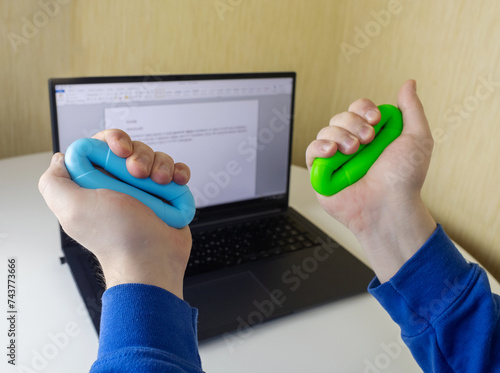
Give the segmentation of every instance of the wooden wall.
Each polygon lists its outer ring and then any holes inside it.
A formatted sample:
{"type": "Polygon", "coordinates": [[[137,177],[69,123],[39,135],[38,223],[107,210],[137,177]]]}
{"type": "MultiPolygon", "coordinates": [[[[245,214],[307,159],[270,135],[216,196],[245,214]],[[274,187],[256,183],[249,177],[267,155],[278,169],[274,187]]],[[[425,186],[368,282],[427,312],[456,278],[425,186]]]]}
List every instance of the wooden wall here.
{"type": "Polygon", "coordinates": [[[468,250],[500,279],[500,163],[495,159],[500,158],[500,104],[500,25],[498,18],[500,3],[493,0],[443,0],[439,1],[391,0],[338,1],[324,0],[86,0],[0,0],[1,55],[0,60],[0,158],[50,150],[51,144],[47,81],[51,77],[108,75],[273,71],[294,70],[298,75],[293,163],[304,166],[304,153],[308,144],[334,113],[345,110],[352,101],[360,97],[368,97],[379,103],[395,103],[399,87],[407,78],[415,78],[435,136],[436,145],[423,196],[432,213],[454,239],[468,250]]]}

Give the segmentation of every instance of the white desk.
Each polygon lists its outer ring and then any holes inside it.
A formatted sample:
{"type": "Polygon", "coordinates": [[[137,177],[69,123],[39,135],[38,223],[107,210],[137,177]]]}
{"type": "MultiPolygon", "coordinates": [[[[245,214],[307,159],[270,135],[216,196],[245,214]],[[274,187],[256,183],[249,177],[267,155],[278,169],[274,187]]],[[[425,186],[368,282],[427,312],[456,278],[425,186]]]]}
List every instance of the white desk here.
{"type": "MultiPolygon", "coordinates": [[[[97,336],[73,280],[68,266],[59,264],[61,253],[57,220],[45,204],[37,188],[38,179],[48,166],[51,153],[42,153],[0,161],[0,284],[0,317],[4,320],[0,325],[0,344],[3,348],[0,359],[0,372],[87,372],[95,359],[98,345],[97,336]],[[7,343],[7,257],[17,257],[17,333],[17,367],[9,366],[5,352],[7,343]]],[[[368,294],[319,307],[255,327],[247,338],[240,338],[228,343],[223,337],[200,344],[200,351],[204,369],[208,372],[365,372],[378,372],[365,368],[371,364],[378,364],[380,372],[421,372],[404,346],[398,353],[399,330],[374,299],[368,294]],[[390,344],[397,353],[390,356],[383,348],[390,344]]],[[[318,205],[308,182],[307,170],[297,167],[292,168],[291,205],[361,258],[360,246],[350,232],[327,215],[318,205]]],[[[499,292],[500,286],[490,277],[494,291],[499,292]]]]}

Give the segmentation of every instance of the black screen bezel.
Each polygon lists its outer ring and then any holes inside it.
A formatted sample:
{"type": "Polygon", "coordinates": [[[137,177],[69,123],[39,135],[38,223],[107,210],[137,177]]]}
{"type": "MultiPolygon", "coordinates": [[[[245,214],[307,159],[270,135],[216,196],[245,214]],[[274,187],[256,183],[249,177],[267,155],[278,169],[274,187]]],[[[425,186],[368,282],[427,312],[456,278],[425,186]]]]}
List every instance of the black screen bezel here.
{"type": "Polygon", "coordinates": [[[53,148],[54,152],[60,152],[55,86],[59,85],[105,83],[115,83],[150,82],[204,80],[258,79],[273,78],[292,78],[292,89],[290,113],[290,131],[288,151],[288,163],[286,191],[283,195],[278,196],[257,198],[231,203],[199,208],[192,225],[203,224],[210,220],[214,222],[226,219],[232,219],[236,216],[276,210],[287,210],[289,201],[290,170],[292,149],[295,96],[296,72],[258,72],[256,73],[228,73],[206,74],[162,75],[153,75],[117,76],[53,78],[49,79],[49,92],[53,148]]]}

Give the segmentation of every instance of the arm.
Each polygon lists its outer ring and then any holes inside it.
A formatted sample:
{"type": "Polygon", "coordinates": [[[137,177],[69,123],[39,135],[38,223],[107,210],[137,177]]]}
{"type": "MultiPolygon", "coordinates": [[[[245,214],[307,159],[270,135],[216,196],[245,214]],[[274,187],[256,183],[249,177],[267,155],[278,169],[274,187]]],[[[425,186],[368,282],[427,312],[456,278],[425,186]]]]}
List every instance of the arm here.
{"type": "MultiPolygon", "coordinates": [[[[483,272],[476,267],[467,265],[436,223],[424,205],[420,193],[430,161],[433,145],[431,133],[422,105],[417,95],[415,81],[407,81],[401,89],[398,98],[398,105],[402,112],[404,125],[402,135],[388,146],[380,157],[360,181],[331,197],[317,195],[319,202],[328,213],[349,228],[359,240],[366,256],[377,276],[368,289],[382,304],[401,327],[404,338],[420,365],[427,371],[434,371],[429,367],[435,367],[437,372],[462,371],[458,362],[464,358],[471,362],[467,371],[481,371],[482,367],[500,367],[489,352],[498,352],[500,336],[497,324],[499,314],[498,299],[492,295],[483,272]],[[435,298],[437,294],[429,290],[442,289],[448,274],[442,262],[461,272],[461,278],[470,280],[468,287],[450,301],[454,305],[439,313],[442,318],[434,316],[428,318],[418,313],[418,309],[435,298]],[[470,329],[456,328],[459,323],[487,330],[483,339],[470,329]],[[419,336],[422,331],[410,327],[416,320],[427,325],[426,335],[419,336]],[[482,355],[478,356],[479,350],[470,348],[476,344],[481,346],[482,355]],[[476,281],[472,281],[472,272],[476,273],[476,281]],[[443,368],[443,361],[450,365],[443,368]]],[[[306,152],[306,162],[309,168],[316,157],[331,157],[338,149],[346,154],[354,153],[361,144],[369,143],[374,137],[373,125],[380,121],[380,113],[374,103],[365,98],[352,103],[347,112],[334,116],[327,127],[320,131],[316,140],[311,143],[306,152]]]]}
{"type": "Polygon", "coordinates": [[[200,359],[198,354],[196,325],[197,319],[197,310],[192,308],[185,302],[171,293],[159,287],[148,285],[131,283],[118,285],[110,288],[103,294],[102,303],[103,303],[98,358],[91,368],[90,373],[113,372],[180,372],[198,373],[202,372],[200,359]]]}
{"type": "Polygon", "coordinates": [[[461,255],[439,225],[427,242],[402,267],[389,281],[382,284],[375,278],[370,284],[368,290],[382,305],[400,327],[403,339],[410,349],[414,357],[425,372],[497,372],[500,366],[500,297],[491,293],[487,276],[484,270],[477,265],[468,263],[461,255]]]}
{"type": "MultiPolygon", "coordinates": [[[[189,227],[178,229],[167,226],[149,208],[130,196],[105,189],[92,190],[81,188],[71,180],[64,164],[64,156],[59,153],[54,155],[50,167],[40,178],[39,188],[48,205],[55,214],[66,233],[96,255],[102,267],[107,287],[104,294],[98,359],[91,369],[96,372],[106,371],[154,371],[201,372],[201,364],[198,354],[196,328],[196,311],[182,300],[183,277],[191,249],[191,237],[189,227]]],[[[151,177],[156,183],[165,184],[173,180],[179,184],[186,184],[190,175],[189,168],[185,164],[175,163],[167,154],[156,152],[141,142],[132,142],[127,134],[118,130],[106,130],[94,136],[107,142],[113,152],[119,156],[127,159],[127,169],[135,177],[151,177]]]]}

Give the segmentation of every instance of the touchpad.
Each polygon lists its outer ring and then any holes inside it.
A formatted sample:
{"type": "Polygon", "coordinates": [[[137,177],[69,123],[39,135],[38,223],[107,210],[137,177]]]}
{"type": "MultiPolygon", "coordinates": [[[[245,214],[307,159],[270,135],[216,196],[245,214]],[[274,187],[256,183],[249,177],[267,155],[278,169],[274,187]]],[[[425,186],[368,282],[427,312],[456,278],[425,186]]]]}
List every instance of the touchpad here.
{"type": "Polygon", "coordinates": [[[198,308],[199,312],[198,319],[199,323],[198,328],[199,340],[210,336],[239,328],[244,328],[251,324],[262,321],[267,318],[266,312],[259,307],[263,302],[267,304],[272,298],[270,293],[252,273],[248,271],[200,283],[186,286],[184,290],[184,299],[193,307],[198,308]]]}

